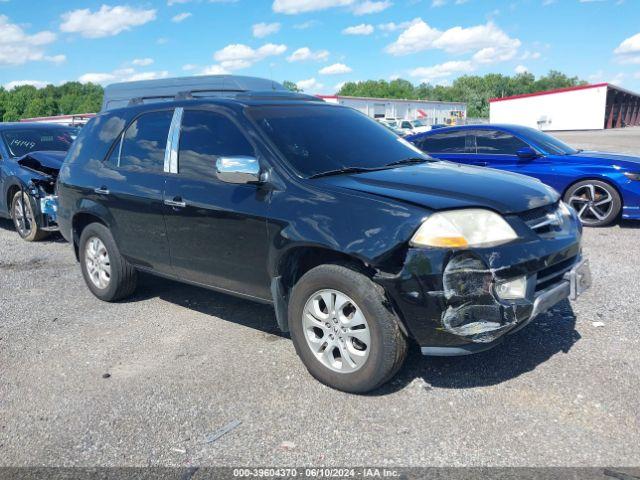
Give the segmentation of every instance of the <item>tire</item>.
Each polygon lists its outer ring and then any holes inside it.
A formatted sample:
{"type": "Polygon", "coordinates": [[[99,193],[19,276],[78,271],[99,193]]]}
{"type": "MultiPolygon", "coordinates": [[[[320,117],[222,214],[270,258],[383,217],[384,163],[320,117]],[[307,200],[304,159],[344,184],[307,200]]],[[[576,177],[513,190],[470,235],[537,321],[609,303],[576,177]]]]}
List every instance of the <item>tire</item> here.
{"type": "Polygon", "coordinates": [[[79,257],[82,273],[86,284],[93,294],[102,301],[113,302],[129,297],[135,290],[137,285],[137,270],[120,254],[112,235],[108,228],[99,223],[91,223],[82,230],[79,245],[79,257]]]}
{"type": "Polygon", "coordinates": [[[363,393],[376,389],[395,375],[404,362],[408,347],[407,339],[402,332],[398,318],[391,309],[382,288],[363,274],[345,266],[332,264],[317,266],[302,276],[292,289],[288,311],[290,332],[297,353],[312,376],[324,384],[336,389],[353,393],[363,393]],[[331,314],[327,302],[333,302],[338,312],[337,320],[331,314]],[[308,316],[309,309],[313,309],[314,315],[308,316]],[[359,320],[363,316],[364,324],[359,320]]]}
{"type": "Polygon", "coordinates": [[[585,180],[574,184],[569,187],[564,197],[564,201],[569,204],[576,210],[583,225],[591,227],[601,227],[609,225],[617,219],[622,207],[622,204],[620,196],[614,187],[609,183],[598,180],[585,180]]]}
{"type": "Polygon", "coordinates": [[[22,239],[28,242],[40,241],[48,237],[51,233],[42,230],[35,219],[34,210],[34,200],[26,193],[22,191],[17,191],[13,197],[11,204],[11,217],[17,232],[22,239]],[[21,200],[24,204],[24,216],[23,213],[23,207],[21,200]]]}

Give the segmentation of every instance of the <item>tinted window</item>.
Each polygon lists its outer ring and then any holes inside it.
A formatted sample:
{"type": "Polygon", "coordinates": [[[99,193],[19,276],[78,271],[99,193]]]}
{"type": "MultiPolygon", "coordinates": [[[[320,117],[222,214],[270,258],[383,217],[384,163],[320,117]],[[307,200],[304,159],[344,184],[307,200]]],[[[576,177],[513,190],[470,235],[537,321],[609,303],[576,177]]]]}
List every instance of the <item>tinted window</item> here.
{"type": "Polygon", "coordinates": [[[141,115],[127,128],[122,142],[119,167],[143,171],[163,171],[165,150],[170,126],[173,114],[173,110],[158,112],[153,112],[141,115]]]}
{"type": "Polygon", "coordinates": [[[215,170],[215,164],[218,157],[223,156],[255,156],[254,150],[235,124],[228,118],[220,114],[207,111],[192,111],[186,110],[183,116],[178,160],[179,166],[179,173],[201,177],[212,177],[215,170]]]}
{"type": "Polygon", "coordinates": [[[528,145],[511,134],[506,132],[493,130],[479,130],[475,132],[477,153],[480,154],[486,154],[515,155],[518,150],[528,145]]]}
{"type": "Polygon", "coordinates": [[[256,107],[249,109],[249,114],[285,157],[295,170],[306,177],[325,172],[349,167],[360,168],[380,168],[390,163],[412,157],[420,156],[420,152],[413,146],[367,116],[350,108],[319,104],[311,105],[256,107]]]}
{"type": "Polygon", "coordinates": [[[532,128],[526,128],[523,133],[529,141],[540,147],[549,154],[562,155],[572,155],[578,153],[578,151],[560,140],[548,134],[532,128]]]}
{"type": "Polygon", "coordinates": [[[428,153],[465,153],[465,145],[467,133],[463,130],[449,132],[436,134],[419,138],[415,142],[420,149],[428,153]]]}
{"type": "Polygon", "coordinates": [[[2,135],[11,156],[18,157],[25,155],[33,151],[68,151],[77,135],[78,131],[74,128],[60,127],[52,127],[48,128],[35,128],[13,129],[4,131],[2,135]]]}

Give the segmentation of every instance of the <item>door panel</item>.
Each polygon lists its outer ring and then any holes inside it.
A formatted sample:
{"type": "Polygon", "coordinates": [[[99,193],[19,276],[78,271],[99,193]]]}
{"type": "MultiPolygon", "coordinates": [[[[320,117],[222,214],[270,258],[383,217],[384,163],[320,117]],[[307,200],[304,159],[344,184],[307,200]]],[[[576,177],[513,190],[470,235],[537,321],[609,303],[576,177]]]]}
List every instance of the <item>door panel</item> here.
{"type": "Polygon", "coordinates": [[[95,201],[107,207],[114,220],[113,232],[121,253],[134,264],[166,273],[171,273],[171,266],[168,243],[163,215],[163,195],[166,175],[163,170],[165,151],[173,110],[152,112],[141,115],[127,129],[118,145],[114,148],[109,160],[96,171],[95,184],[90,195],[95,201]]]}
{"type": "Polygon", "coordinates": [[[255,156],[254,149],[233,122],[224,115],[211,111],[185,110],[182,120],[178,158],[178,173],[167,178],[164,198],[170,205],[164,205],[165,219],[170,244],[173,269],[180,278],[265,299],[270,299],[270,280],[267,270],[267,244],[266,219],[268,204],[268,195],[265,189],[256,185],[230,184],[218,180],[215,174],[215,162],[219,156],[255,156]]]}

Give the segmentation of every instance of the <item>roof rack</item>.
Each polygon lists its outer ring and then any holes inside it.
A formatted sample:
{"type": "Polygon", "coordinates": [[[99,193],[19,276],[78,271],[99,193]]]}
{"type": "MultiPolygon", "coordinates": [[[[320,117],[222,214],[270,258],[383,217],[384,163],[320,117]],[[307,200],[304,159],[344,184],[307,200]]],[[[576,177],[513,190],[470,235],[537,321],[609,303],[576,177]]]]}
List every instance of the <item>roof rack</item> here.
{"type": "Polygon", "coordinates": [[[252,77],[225,75],[212,75],[129,82],[125,82],[108,85],[105,89],[102,111],[139,104],[210,97],[232,97],[247,96],[251,98],[265,98],[269,97],[282,98],[292,94],[280,84],[270,80],[252,77]]]}

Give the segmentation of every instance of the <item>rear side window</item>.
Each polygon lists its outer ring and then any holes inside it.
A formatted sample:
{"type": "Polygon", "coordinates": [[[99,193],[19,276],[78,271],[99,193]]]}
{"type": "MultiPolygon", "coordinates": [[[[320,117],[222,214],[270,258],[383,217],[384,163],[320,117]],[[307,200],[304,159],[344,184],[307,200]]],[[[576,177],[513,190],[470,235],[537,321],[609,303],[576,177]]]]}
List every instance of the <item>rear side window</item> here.
{"type": "Polygon", "coordinates": [[[516,155],[516,152],[520,149],[528,145],[509,133],[495,130],[479,130],[475,132],[477,153],[482,154],[509,155],[516,155]]]}
{"type": "Polygon", "coordinates": [[[164,168],[164,159],[169,129],[173,114],[172,110],[157,112],[152,112],[141,115],[127,128],[123,136],[119,160],[119,167],[139,171],[162,172],[164,168]]]}
{"type": "Polygon", "coordinates": [[[200,110],[186,110],[183,115],[180,140],[178,162],[178,170],[180,174],[198,177],[213,177],[216,160],[222,156],[255,156],[254,149],[236,125],[227,117],[215,112],[200,110]]]}
{"type": "Polygon", "coordinates": [[[466,139],[466,131],[462,130],[425,136],[415,141],[415,144],[422,150],[428,153],[465,153],[466,139]]]}

